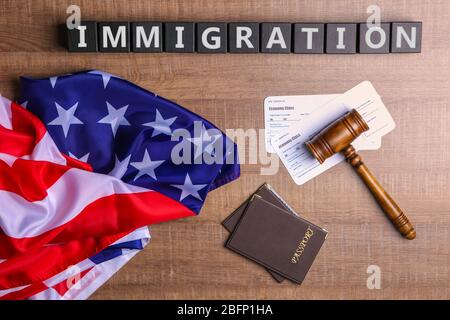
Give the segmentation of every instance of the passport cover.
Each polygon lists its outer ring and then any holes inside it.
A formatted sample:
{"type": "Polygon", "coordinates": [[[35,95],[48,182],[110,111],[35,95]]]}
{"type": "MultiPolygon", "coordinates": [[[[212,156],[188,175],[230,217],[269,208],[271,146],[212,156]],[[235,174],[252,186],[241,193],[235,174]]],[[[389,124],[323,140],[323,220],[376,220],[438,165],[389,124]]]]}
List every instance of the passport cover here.
{"type": "MultiPolygon", "coordinates": [[[[293,214],[298,215],[275,191],[269,184],[265,183],[251,196],[256,195],[260,196],[265,200],[293,214]]],[[[225,219],[222,224],[230,233],[234,230],[241,217],[244,213],[249,201],[250,201],[251,197],[247,200],[225,219]]],[[[267,270],[276,281],[280,283],[286,279],[282,276],[273,271],[267,270]]]]}
{"type": "Polygon", "coordinates": [[[232,213],[222,222],[222,226],[223,225],[227,231],[232,232],[240,219],[245,210],[248,203],[252,196],[256,194],[263,198],[265,200],[279,207],[284,209],[289,212],[298,216],[298,214],[281,198],[269,184],[265,183],[259,187],[257,191],[232,213]]]}
{"type": "Polygon", "coordinates": [[[255,194],[249,202],[245,211],[232,234],[227,242],[226,247],[254,261],[296,283],[301,284],[326,238],[327,231],[270,203],[259,196],[255,194]]]}

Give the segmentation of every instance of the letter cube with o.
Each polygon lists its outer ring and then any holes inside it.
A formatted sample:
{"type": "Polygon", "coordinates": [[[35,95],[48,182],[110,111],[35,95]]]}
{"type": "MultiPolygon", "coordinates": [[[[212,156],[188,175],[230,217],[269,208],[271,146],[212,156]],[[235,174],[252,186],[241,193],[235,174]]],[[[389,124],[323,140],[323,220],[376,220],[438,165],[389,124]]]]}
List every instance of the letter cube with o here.
{"type": "Polygon", "coordinates": [[[361,23],[359,26],[359,53],[368,54],[375,53],[381,54],[385,54],[389,53],[390,49],[390,23],[381,23],[377,25],[373,24],[361,23]]]}

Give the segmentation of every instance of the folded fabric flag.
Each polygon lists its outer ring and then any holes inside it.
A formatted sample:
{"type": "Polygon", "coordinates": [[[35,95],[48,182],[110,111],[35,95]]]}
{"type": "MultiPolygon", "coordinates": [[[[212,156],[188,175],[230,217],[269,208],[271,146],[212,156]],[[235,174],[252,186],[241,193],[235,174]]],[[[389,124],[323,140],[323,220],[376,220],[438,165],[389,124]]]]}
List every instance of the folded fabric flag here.
{"type": "Polygon", "coordinates": [[[7,204],[0,209],[0,297],[6,299],[21,298],[44,299],[85,299],[149,242],[150,237],[146,225],[198,214],[208,191],[239,177],[236,146],[210,123],[185,109],[123,80],[105,73],[95,71],[41,80],[22,79],[22,97],[27,100],[23,105],[42,119],[43,123],[22,107],[3,99],[0,111],[0,191],[1,203],[7,204]],[[174,158],[171,149],[182,147],[183,163],[174,158]],[[205,156],[223,160],[212,163],[197,162],[205,156]],[[184,135],[177,140],[171,139],[179,134],[175,129],[185,129],[184,135]]]}
{"type": "Polygon", "coordinates": [[[86,299],[102,285],[141,250],[142,250],[149,241],[150,237],[147,227],[142,227],[132,232],[101,251],[97,254],[76,264],[70,266],[66,269],[52,277],[43,281],[38,281],[32,284],[8,289],[4,290],[0,290],[0,299],[24,299],[26,298],[36,300],[59,300],[86,299]]]}
{"type": "Polygon", "coordinates": [[[22,105],[41,119],[60,151],[90,164],[95,172],[112,175],[128,183],[158,191],[171,198],[181,202],[195,212],[199,212],[203,204],[206,193],[240,176],[236,145],[212,124],[208,121],[177,104],[106,72],[94,70],[67,75],[40,79],[21,77],[20,88],[22,105]],[[186,163],[174,164],[178,159],[173,159],[174,153],[182,147],[185,154],[182,155],[186,163]]]}

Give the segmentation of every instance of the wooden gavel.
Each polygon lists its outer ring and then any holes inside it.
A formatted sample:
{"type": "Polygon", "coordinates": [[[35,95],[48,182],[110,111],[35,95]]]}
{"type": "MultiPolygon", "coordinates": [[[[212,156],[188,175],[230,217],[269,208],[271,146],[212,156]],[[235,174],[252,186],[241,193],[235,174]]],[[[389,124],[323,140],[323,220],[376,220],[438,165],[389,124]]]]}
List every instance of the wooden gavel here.
{"type": "Polygon", "coordinates": [[[371,192],[380,206],[398,231],[407,239],[411,240],[416,237],[416,231],[407,217],[389,195],[382,187],[364,163],[351,143],[364,132],[369,130],[369,126],[362,117],[356,110],[352,110],[326,127],[321,131],[312,139],[305,144],[317,160],[321,163],[336,153],[341,152],[359,175],[371,192]]]}

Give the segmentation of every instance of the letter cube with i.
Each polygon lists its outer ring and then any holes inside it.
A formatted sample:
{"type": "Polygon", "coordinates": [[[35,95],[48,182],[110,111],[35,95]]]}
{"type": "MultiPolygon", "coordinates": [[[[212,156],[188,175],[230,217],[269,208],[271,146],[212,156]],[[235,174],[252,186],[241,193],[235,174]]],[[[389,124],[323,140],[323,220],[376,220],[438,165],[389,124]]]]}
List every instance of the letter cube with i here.
{"type": "Polygon", "coordinates": [[[356,53],[357,29],[355,24],[341,23],[326,24],[326,53],[337,54],[351,54],[356,53]]]}
{"type": "Polygon", "coordinates": [[[195,48],[194,43],[194,35],[195,37],[194,28],[194,22],[169,22],[164,24],[165,29],[164,46],[165,47],[164,51],[169,52],[178,52],[193,53],[195,48]]]}
{"type": "Polygon", "coordinates": [[[250,23],[228,23],[228,32],[229,38],[228,49],[230,53],[258,53],[260,46],[259,23],[248,22],[250,23]]]}
{"type": "Polygon", "coordinates": [[[77,28],[67,30],[68,44],[68,52],[97,52],[97,23],[93,21],[82,21],[77,28]]]}
{"type": "Polygon", "coordinates": [[[98,25],[99,49],[100,52],[130,52],[129,22],[99,22],[98,25]]]}

